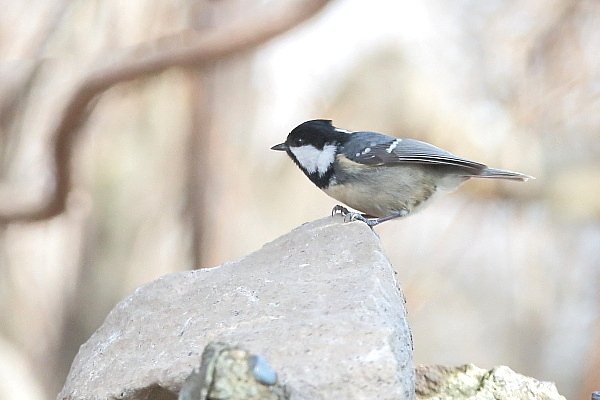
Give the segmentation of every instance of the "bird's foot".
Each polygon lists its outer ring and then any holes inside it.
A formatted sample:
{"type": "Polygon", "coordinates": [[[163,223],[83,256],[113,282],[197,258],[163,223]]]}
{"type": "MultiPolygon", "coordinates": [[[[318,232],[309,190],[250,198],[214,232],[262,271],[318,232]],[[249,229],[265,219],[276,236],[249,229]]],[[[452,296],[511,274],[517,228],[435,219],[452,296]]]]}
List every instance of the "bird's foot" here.
{"type": "Polygon", "coordinates": [[[377,225],[381,223],[392,219],[404,217],[410,213],[406,210],[401,210],[385,217],[375,218],[366,214],[362,214],[357,212],[351,212],[346,208],[340,205],[336,205],[332,210],[332,217],[339,212],[344,218],[344,222],[349,222],[358,220],[365,223],[372,228],[377,225]]]}
{"type": "Polygon", "coordinates": [[[343,216],[344,216],[351,212],[345,207],[340,205],[337,205],[333,207],[331,214],[333,216],[335,216],[338,212],[343,216]]]}
{"type": "Polygon", "coordinates": [[[348,212],[348,213],[344,215],[344,222],[349,222],[358,220],[363,222],[367,224],[371,228],[380,223],[379,219],[370,219],[366,216],[363,214],[355,212],[348,212]]]}
{"type": "Polygon", "coordinates": [[[347,208],[340,205],[336,205],[332,210],[332,216],[336,215],[339,212],[344,218],[344,222],[349,222],[358,220],[363,222],[367,224],[368,226],[372,227],[376,225],[380,222],[378,219],[369,219],[367,215],[355,212],[350,212],[347,208]]]}

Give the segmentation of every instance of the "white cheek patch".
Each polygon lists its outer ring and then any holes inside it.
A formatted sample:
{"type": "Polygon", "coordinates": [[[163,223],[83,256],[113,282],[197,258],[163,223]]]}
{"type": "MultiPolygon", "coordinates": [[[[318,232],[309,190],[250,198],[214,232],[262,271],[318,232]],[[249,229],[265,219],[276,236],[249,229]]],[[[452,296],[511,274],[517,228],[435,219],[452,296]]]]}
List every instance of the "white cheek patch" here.
{"type": "Polygon", "coordinates": [[[299,163],[305,168],[308,173],[313,173],[317,172],[321,176],[325,174],[333,162],[334,162],[337,148],[335,145],[328,145],[324,146],[323,150],[320,150],[311,145],[307,145],[299,147],[290,147],[290,150],[294,155],[299,163]]]}

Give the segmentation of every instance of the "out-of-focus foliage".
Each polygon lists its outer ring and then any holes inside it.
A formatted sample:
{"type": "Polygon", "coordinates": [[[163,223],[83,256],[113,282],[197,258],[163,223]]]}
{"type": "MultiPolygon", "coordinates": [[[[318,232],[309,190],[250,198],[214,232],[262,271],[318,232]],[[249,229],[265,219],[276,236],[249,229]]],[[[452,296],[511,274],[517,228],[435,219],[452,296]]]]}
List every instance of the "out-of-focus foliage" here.
{"type": "MultiPolygon", "coordinates": [[[[336,202],[319,192],[283,154],[268,151],[297,124],[310,118],[333,118],[337,126],[355,130],[366,129],[430,141],[455,153],[496,167],[521,171],[539,178],[525,184],[486,181],[466,183],[457,193],[440,199],[423,213],[377,227],[406,294],[418,363],[495,365],[504,364],[521,373],[556,382],[566,397],[588,399],[590,390],[600,388],[600,294],[600,138],[600,51],[600,4],[595,0],[419,2],[337,0],[310,22],[253,52],[243,53],[202,71],[172,69],[154,78],[118,85],[101,96],[84,128],[79,130],[71,165],[74,176],[66,213],[43,222],[7,224],[0,231],[0,344],[0,377],[0,399],[16,397],[8,383],[29,389],[18,398],[53,398],[62,384],[74,354],[119,299],[138,286],[168,272],[215,265],[243,255],[305,221],[325,216],[336,202]],[[200,200],[194,211],[189,199],[200,200]]],[[[118,63],[122,54],[134,47],[155,48],[163,37],[195,29],[201,31],[240,16],[257,4],[248,0],[199,1],[36,1],[18,2],[4,0],[0,18],[0,206],[33,206],[52,191],[50,134],[76,81],[99,64],[118,63]]]]}

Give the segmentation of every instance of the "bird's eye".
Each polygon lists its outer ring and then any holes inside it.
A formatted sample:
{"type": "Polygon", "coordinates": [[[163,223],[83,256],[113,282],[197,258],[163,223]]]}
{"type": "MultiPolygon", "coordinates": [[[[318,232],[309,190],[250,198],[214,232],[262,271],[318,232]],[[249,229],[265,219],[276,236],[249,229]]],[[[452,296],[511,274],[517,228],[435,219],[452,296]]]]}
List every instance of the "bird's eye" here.
{"type": "Polygon", "coordinates": [[[304,145],[304,139],[298,137],[293,140],[293,144],[295,147],[299,147],[303,145],[304,145]]]}

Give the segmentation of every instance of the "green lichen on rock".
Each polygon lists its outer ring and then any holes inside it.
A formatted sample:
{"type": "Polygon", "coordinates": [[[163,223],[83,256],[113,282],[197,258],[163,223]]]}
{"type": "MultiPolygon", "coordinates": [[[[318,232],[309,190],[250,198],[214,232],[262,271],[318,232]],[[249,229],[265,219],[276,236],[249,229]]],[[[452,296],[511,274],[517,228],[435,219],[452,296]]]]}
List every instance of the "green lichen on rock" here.
{"type": "Polygon", "coordinates": [[[553,383],[539,381],[535,379],[521,375],[504,366],[496,367],[490,370],[482,369],[472,364],[456,367],[434,366],[419,366],[416,371],[416,392],[418,400],[566,400],[558,392],[553,383]]]}
{"type": "Polygon", "coordinates": [[[263,384],[253,371],[249,360],[254,356],[242,348],[219,342],[210,342],[203,351],[201,364],[198,370],[194,371],[186,380],[179,394],[179,400],[288,400],[284,387],[275,382],[271,385],[263,384]]]}

